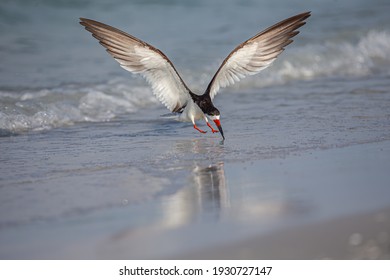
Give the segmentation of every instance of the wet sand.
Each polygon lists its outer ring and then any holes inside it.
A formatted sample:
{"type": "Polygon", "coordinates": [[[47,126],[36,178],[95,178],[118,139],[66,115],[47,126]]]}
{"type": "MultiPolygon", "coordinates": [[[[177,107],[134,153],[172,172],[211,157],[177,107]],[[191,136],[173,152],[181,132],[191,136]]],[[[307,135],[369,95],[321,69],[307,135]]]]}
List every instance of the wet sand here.
{"type": "Polygon", "coordinates": [[[192,187],[180,190],[174,195],[179,200],[168,201],[163,214],[164,218],[149,227],[128,229],[101,243],[99,252],[103,258],[117,257],[121,258],[216,259],[390,259],[390,194],[388,169],[390,142],[378,142],[312,152],[275,159],[219,165],[202,171],[194,170],[192,174],[196,182],[192,187]]]}
{"type": "MultiPolygon", "coordinates": [[[[171,161],[164,175],[146,173],[134,167],[121,165],[82,170],[75,170],[43,179],[15,183],[11,191],[3,186],[1,190],[4,198],[10,199],[2,207],[7,207],[10,212],[2,211],[2,223],[0,228],[1,258],[54,259],[328,259],[389,259],[390,229],[390,193],[388,168],[390,164],[390,141],[384,141],[320,150],[312,150],[259,160],[210,163],[210,159],[181,161],[186,167],[181,169],[171,161]],[[24,188],[34,185],[38,193],[34,195],[24,188]],[[110,177],[112,185],[108,190],[104,187],[110,177]],[[60,183],[54,187],[53,182],[60,183]]],[[[196,149],[204,155],[208,145],[220,145],[208,140],[197,142],[179,140],[180,156],[187,157],[183,151],[188,148],[184,143],[197,145],[196,149]]],[[[188,149],[189,155],[195,151],[188,149]]]]}
{"type": "Polygon", "coordinates": [[[276,231],[272,233],[249,238],[242,241],[178,256],[177,259],[292,259],[335,259],[339,260],[348,259],[365,259],[369,260],[378,259],[390,259],[390,208],[378,210],[373,212],[333,219],[319,223],[315,223],[304,226],[298,226],[276,231]]]}

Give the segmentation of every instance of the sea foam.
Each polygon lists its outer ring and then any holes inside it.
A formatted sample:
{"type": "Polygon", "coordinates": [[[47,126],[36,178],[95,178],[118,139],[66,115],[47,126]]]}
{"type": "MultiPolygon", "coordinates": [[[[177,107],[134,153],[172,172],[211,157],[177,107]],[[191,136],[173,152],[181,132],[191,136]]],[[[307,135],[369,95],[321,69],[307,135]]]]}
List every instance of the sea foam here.
{"type": "MultiPolygon", "coordinates": [[[[136,79],[115,78],[101,84],[70,84],[51,88],[11,89],[0,89],[0,127],[1,135],[5,135],[27,131],[37,131],[72,125],[81,122],[95,122],[108,121],[120,115],[136,112],[141,109],[160,105],[153,95],[149,86],[146,82],[136,79]]],[[[289,49],[270,67],[262,73],[243,80],[229,90],[233,91],[251,89],[269,86],[282,85],[288,82],[336,77],[342,77],[346,79],[353,77],[366,77],[372,75],[390,75],[390,34],[386,31],[371,30],[363,35],[355,42],[344,40],[327,41],[322,44],[309,44],[289,49]]],[[[184,78],[191,89],[204,89],[207,85],[207,79],[198,79],[198,77],[204,77],[206,73],[200,73],[186,69],[184,78]]]]}

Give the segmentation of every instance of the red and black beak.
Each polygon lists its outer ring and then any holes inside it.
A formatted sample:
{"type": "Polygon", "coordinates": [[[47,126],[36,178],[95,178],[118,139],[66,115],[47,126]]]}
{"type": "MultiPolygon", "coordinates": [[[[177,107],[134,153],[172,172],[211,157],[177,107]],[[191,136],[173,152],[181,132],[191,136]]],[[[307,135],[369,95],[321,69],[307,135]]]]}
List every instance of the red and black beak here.
{"type": "Polygon", "coordinates": [[[219,119],[214,119],[216,120],[213,120],[217,127],[223,138],[223,140],[225,140],[224,133],[223,135],[223,130],[219,119]]]}

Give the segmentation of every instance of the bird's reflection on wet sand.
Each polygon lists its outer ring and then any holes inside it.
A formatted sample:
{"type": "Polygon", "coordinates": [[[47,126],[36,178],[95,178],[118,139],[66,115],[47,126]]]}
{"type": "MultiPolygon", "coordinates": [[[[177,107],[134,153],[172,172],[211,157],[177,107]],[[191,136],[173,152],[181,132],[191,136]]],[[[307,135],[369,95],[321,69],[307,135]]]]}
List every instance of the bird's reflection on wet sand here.
{"type": "Polygon", "coordinates": [[[186,176],[185,183],[176,193],[169,197],[163,205],[164,223],[170,227],[175,226],[181,226],[198,221],[216,221],[221,217],[221,213],[229,206],[229,191],[226,183],[223,158],[224,148],[216,139],[210,139],[200,138],[202,139],[177,141],[173,148],[175,154],[181,155],[182,168],[185,170],[184,176],[186,176]]]}
{"type": "MultiPolygon", "coordinates": [[[[165,258],[171,254],[178,255],[198,249],[199,244],[203,246],[208,243],[212,245],[218,244],[236,231],[249,230],[276,220],[286,218],[292,215],[305,215],[308,211],[307,205],[289,196],[281,194],[279,190],[262,181],[258,171],[254,170],[249,172],[236,170],[229,168],[230,175],[228,184],[224,161],[225,146],[219,144],[216,139],[178,140],[165,154],[171,158],[173,153],[176,157],[175,161],[180,161],[180,167],[174,161],[172,168],[165,162],[166,158],[162,155],[155,166],[163,166],[177,175],[177,180],[180,184],[173,193],[162,195],[147,207],[143,207],[145,211],[150,211],[143,216],[150,217],[141,225],[134,225],[112,236],[102,248],[104,248],[104,255],[120,255],[127,258],[152,256],[165,258]],[[219,231],[228,225],[232,228],[230,233],[225,232],[224,235],[212,234],[214,230],[219,231]],[[255,174],[256,180],[242,175],[255,174]],[[245,188],[256,188],[251,192],[245,188]],[[251,185],[244,180],[252,180],[251,185]],[[248,196],[249,192],[254,194],[248,196]]],[[[129,213],[131,218],[134,213],[129,213]]]]}

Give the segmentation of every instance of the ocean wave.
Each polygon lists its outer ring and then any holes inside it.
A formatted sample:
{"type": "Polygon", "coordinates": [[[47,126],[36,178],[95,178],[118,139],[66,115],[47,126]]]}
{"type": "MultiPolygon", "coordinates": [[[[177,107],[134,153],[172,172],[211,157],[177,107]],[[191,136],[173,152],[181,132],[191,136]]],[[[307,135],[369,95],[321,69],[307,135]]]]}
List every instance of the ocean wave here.
{"type": "MultiPolygon", "coordinates": [[[[71,125],[81,122],[98,122],[107,121],[124,114],[137,112],[139,110],[159,104],[146,83],[135,79],[118,78],[99,85],[66,85],[53,88],[33,89],[6,89],[0,90],[0,136],[29,131],[38,131],[71,125]]],[[[303,46],[292,48],[271,67],[260,74],[243,80],[232,89],[251,89],[284,84],[291,81],[318,79],[330,77],[361,77],[379,74],[390,75],[390,32],[373,30],[368,32],[354,43],[346,40],[330,41],[319,44],[308,44],[303,46]]],[[[188,87],[199,90],[204,89],[210,77],[200,70],[193,71],[186,69],[184,78],[188,81],[188,87]]]]}
{"type": "Polygon", "coordinates": [[[46,130],[58,127],[67,126],[82,122],[97,122],[108,121],[122,114],[135,112],[140,109],[145,107],[149,107],[158,103],[156,98],[151,93],[147,86],[133,86],[123,81],[113,80],[106,84],[85,86],[77,85],[70,85],[47,89],[11,90],[0,90],[0,134],[3,135],[28,131],[37,131],[46,130]]]}
{"type": "Polygon", "coordinates": [[[331,77],[363,77],[377,74],[390,75],[390,33],[386,31],[371,30],[361,37],[355,42],[351,42],[346,40],[328,41],[321,44],[309,44],[288,50],[286,55],[282,55],[279,60],[276,60],[275,64],[257,76],[254,76],[242,81],[237,86],[241,88],[256,88],[260,87],[284,84],[291,81],[302,80],[307,80],[331,77]]]}

